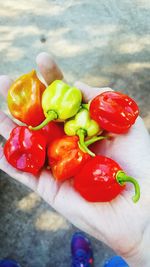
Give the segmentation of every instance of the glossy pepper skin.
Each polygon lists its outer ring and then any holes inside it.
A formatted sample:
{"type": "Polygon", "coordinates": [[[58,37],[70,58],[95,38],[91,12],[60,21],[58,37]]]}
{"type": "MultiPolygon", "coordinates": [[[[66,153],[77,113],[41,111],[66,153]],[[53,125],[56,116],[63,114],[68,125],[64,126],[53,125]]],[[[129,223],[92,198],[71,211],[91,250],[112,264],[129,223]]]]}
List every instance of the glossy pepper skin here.
{"type": "Polygon", "coordinates": [[[14,167],[19,170],[37,175],[37,174],[43,166],[45,162],[46,150],[46,142],[44,138],[40,133],[31,131],[26,127],[24,126],[17,126],[17,127],[13,129],[10,135],[10,137],[6,142],[4,148],[4,154],[8,162],[14,167]]]}
{"type": "Polygon", "coordinates": [[[132,98],[119,92],[109,91],[107,91],[97,96],[91,101],[89,109],[91,117],[92,118],[104,129],[110,132],[111,132],[119,134],[126,133],[129,129],[135,122],[138,116],[139,112],[138,106],[132,98]]]}
{"type": "Polygon", "coordinates": [[[63,121],[75,115],[79,109],[81,104],[82,96],[80,90],[75,87],[71,87],[62,81],[60,80],[55,80],[52,84],[47,87],[42,96],[42,105],[45,116],[46,117],[45,121],[38,126],[33,128],[34,127],[30,127],[30,129],[34,130],[38,130],[45,126],[48,122],[53,121],[51,120],[63,121]]]}
{"type": "Polygon", "coordinates": [[[43,134],[46,141],[47,145],[47,146],[55,140],[55,139],[63,137],[65,135],[64,130],[63,124],[61,123],[57,123],[52,121],[50,122],[45,126],[41,129],[36,132],[38,132],[42,134],[42,136],[43,134]]]}
{"type": "Polygon", "coordinates": [[[87,153],[84,153],[78,146],[78,140],[79,140],[77,136],[64,136],[64,137],[57,139],[49,145],[48,150],[48,157],[49,165],[56,180],[63,181],[68,179],[72,177],[77,174],[85,163],[87,161],[92,157],[87,153]]]}
{"type": "Polygon", "coordinates": [[[42,95],[45,89],[45,85],[39,80],[34,69],[31,72],[20,77],[12,84],[8,92],[7,103],[8,101],[8,107],[13,117],[24,123],[28,125],[36,126],[44,120],[45,118],[42,107],[41,103],[42,95]]]}
{"type": "Polygon", "coordinates": [[[83,167],[80,171],[74,178],[74,187],[87,201],[94,202],[107,202],[112,200],[120,194],[125,188],[125,184],[126,182],[130,182],[134,184],[135,190],[135,196],[132,198],[134,202],[138,201],[140,197],[140,190],[138,182],[133,178],[128,176],[123,172],[121,168],[116,162],[109,158],[102,156],[98,155],[91,159],[86,163],[85,163],[83,167]]]}
{"type": "Polygon", "coordinates": [[[97,122],[90,118],[90,116],[89,111],[85,108],[81,108],[74,118],[69,120],[70,121],[65,122],[64,126],[64,130],[67,135],[71,136],[78,135],[79,137],[79,141],[80,147],[83,151],[88,153],[92,156],[95,156],[95,154],[88,149],[86,145],[85,147],[84,138],[87,137],[91,137],[97,135],[101,131],[99,126],[97,122]]]}

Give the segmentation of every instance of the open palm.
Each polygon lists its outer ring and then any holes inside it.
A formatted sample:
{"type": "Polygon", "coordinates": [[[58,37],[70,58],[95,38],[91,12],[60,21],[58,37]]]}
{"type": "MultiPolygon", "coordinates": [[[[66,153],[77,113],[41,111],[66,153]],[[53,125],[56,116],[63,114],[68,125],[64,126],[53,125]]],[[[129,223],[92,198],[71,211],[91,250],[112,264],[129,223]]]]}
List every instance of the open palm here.
{"type": "MultiPolygon", "coordinates": [[[[122,135],[115,135],[111,141],[104,141],[96,144],[95,149],[96,153],[110,157],[118,162],[127,174],[132,176],[138,179],[141,189],[141,197],[138,203],[134,204],[131,198],[134,193],[132,185],[128,185],[125,191],[115,199],[108,203],[90,203],[84,200],[73,188],[70,181],[59,183],[55,181],[49,171],[43,170],[38,178],[26,173],[18,171],[8,164],[3,154],[3,149],[0,147],[0,169],[38,193],[44,200],[76,226],[105,243],[126,259],[130,264],[130,266],[135,266],[133,262],[138,258],[141,252],[149,249],[150,225],[150,168],[149,164],[150,160],[150,138],[141,118],[139,118],[128,134],[122,135]]],[[[37,58],[37,63],[41,73],[48,84],[56,79],[62,79],[62,74],[56,65],[46,53],[42,53],[37,58]]],[[[0,134],[7,139],[11,130],[15,127],[15,123],[0,111],[0,134]]],[[[81,83],[76,83],[76,86],[83,92],[84,98],[87,101],[102,91],[111,90],[110,88],[93,88],[81,83]]],[[[11,82],[9,78],[5,76],[0,76],[0,93],[6,96],[8,90],[11,82]]],[[[142,266],[142,259],[140,259],[136,266],[142,266]]]]}

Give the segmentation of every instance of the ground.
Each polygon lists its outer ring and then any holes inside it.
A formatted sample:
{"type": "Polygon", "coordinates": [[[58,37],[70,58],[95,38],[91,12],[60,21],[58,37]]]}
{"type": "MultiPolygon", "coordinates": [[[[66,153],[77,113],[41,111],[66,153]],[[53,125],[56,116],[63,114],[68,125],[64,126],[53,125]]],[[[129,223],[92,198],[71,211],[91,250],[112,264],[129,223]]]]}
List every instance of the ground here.
{"type": "MultiPolygon", "coordinates": [[[[112,0],[93,0],[95,1],[85,0],[81,1],[77,0],[48,0],[28,1],[6,0],[1,3],[0,16],[0,57],[1,61],[0,68],[0,74],[8,74],[14,79],[36,67],[35,62],[35,58],[38,53],[44,51],[51,53],[59,64],[64,74],[67,81],[71,84],[76,80],[80,80],[94,86],[109,86],[113,88],[126,93],[135,98],[140,107],[141,115],[145,122],[146,126],[150,131],[150,112],[149,108],[150,98],[150,90],[149,86],[150,78],[149,72],[150,68],[150,55],[149,51],[150,37],[150,18],[149,14],[150,8],[150,2],[147,0],[122,1],[112,0]]],[[[18,260],[23,267],[27,266],[32,267],[38,266],[43,267],[62,267],[70,266],[70,239],[73,232],[77,230],[67,221],[53,210],[34,193],[30,191],[24,186],[16,182],[1,171],[0,173],[0,258],[6,257],[10,257],[18,260]]],[[[91,239],[94,248],[96,265],[98,267],[102,267],[105,259],[115,253],[103,244],[92,238],[91,239]]],[[[0,100],[0,104],[2,107],[2,100],[0,100]]]]}

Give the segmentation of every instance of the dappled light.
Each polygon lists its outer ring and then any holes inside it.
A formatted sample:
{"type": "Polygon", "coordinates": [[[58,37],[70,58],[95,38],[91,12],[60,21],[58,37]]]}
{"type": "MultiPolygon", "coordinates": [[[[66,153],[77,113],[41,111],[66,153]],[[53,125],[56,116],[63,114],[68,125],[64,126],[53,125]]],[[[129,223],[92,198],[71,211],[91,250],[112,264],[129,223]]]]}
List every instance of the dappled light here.
{"type": "Polygon", "coordinates": [[[144,121],[146,126],[150,133],[150,110],[144,118],[144,121]]]}
{"type": "Polygon", "coordinates": [[[17,208],[22,211],[27,212],[32,211],[32,209],[36,208],[38,204],[40,204],[41,199],[36,193],[32,192],[30,193],[17,202],[17,208]]]}
{"type": "Polygon", "coordinates": [[[143,69],[147,69],[145,68],[150,69],[150,63],[146,62],[140,63],[142,62],[137,62],[135,63],[131,63],[127,64],[127,69],[130,71],[135,71],[139,70],[139,71],[143,69]]]}
{"type": "MultiPolygon", "coordinates": [[[[65,80],[68,84],[72,84],[78,80],[82,81],[92,86],[101,87],[108,87],[128,94],[135,99],[139,106],[140,110],[140,114],[144,120],[147,128],[150,131],[150,33],[149,28],[150,22],[150,1],[146,0],[127,1],[77,0],[33,0],[27,1],[6,0],[1,2],[0,15],[0,75],[9,75],[12,79],[16,79],[21,75],[37,68],[35,61],[37,54],[44,51],[51,54],[59,65],[63,72],[65,80]]],[[[18,260],[22,266],[36,267],[35,266],[47,267],[51,266],[60,267],[62,263],[66,266],[70,266],[70,258],[69,249],[71,236],[77,229],[57,213],[36,194],[27,189],[23,184],[15,182],[0,170],[0,225],[1,241],[0,258],[9,256],[18,260]]],[[[103,266],[104,260],[114,253],[99,242],[93,239],[95,256],[96,261],[95,266],[103,266]]],[[[1,109],[8,113],[6,105],[0,98],[0,103],[1,109]]],[[[0,136],[0,144],[5,142],[0,136]]],[[[75,203],[68,203],[69,206],[75,203]]]]}
{"type": "Polygon", "coordinates": [[[145,49],[149,50],[150,40],[150,35],[144,36],[145,37],[141,36],[143,37],[135,36],[134,35],[129,37],[128,36],[127,40],[124,40],[118,49],[120,53],[127,53],[132,54],[140,52],[145,49]]]}
{"type": "Polygon", "coordinates": [[[35,226],[37,230],[46,231],[54,231],[54,232],[58,230],[63,229],[67,230],[69,227],[69,226],[65,219],[56,213],[51,211],[44,211],[46,212],[42,212],[42,214],[40,214],[36,220],[35,225],[35,226]]]}
{"type": "Polygon", "coordinates": [[[142,8],[146,8],[146,9],[150,8],[150,2],[146,0],[137,0],[137,5],[142,8]]]}

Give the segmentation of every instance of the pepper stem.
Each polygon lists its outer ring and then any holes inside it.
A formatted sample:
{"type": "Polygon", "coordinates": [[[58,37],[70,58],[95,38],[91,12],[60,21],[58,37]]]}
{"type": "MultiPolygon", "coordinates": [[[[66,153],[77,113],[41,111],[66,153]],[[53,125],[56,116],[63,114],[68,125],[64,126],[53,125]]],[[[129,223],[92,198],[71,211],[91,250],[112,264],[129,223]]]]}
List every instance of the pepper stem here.
{"type": "Polygon", "coordinates": [[[45,126],[51,121],[55,120],[59,117],[58,116],[56,112],[52,110],[51,110],[47,112],[47,116],[48,115],[46,119],[39,125],[35,127],[29,126],[29,129],[34,131],[39,130],[45,126]]]}
{"type": "Polygon", "coordinates": [[[84,108],[88,110],[89,110],[89,103],[87,104],[83,103],[82,106],[84,108]]]}
{"type": "Polygon", "coordinates": [[[96,142],[97,141],[109,138],[108,136],[95,136],[90,139],[86,141],[85,140],[85,145],[88,146],[96,142]]]}
{"type": "Polygon", "coordinates": [[[82,151],[87,153],[93,157],[95,156],[95,154],[87,148],[87,147],[84,141],[86,134],[86,130],[82,129],[80,129],[77,131],[77,135],[79,136],[79,142],[78,143],[79,147],[82,151]]]}
{"type": "Polygon", "coordinates": [[[132,198],[133,202],[135,202],[135,203],[139,200],[140,196],[140,187],[138,182],[132,177],[128,176],[122,171],[118,171],[116,175],[116,179],[117,181],[120,185],[124,185],[127,182],[129,182],[133,184],[135,189],[135,194],[132,198]]]}

